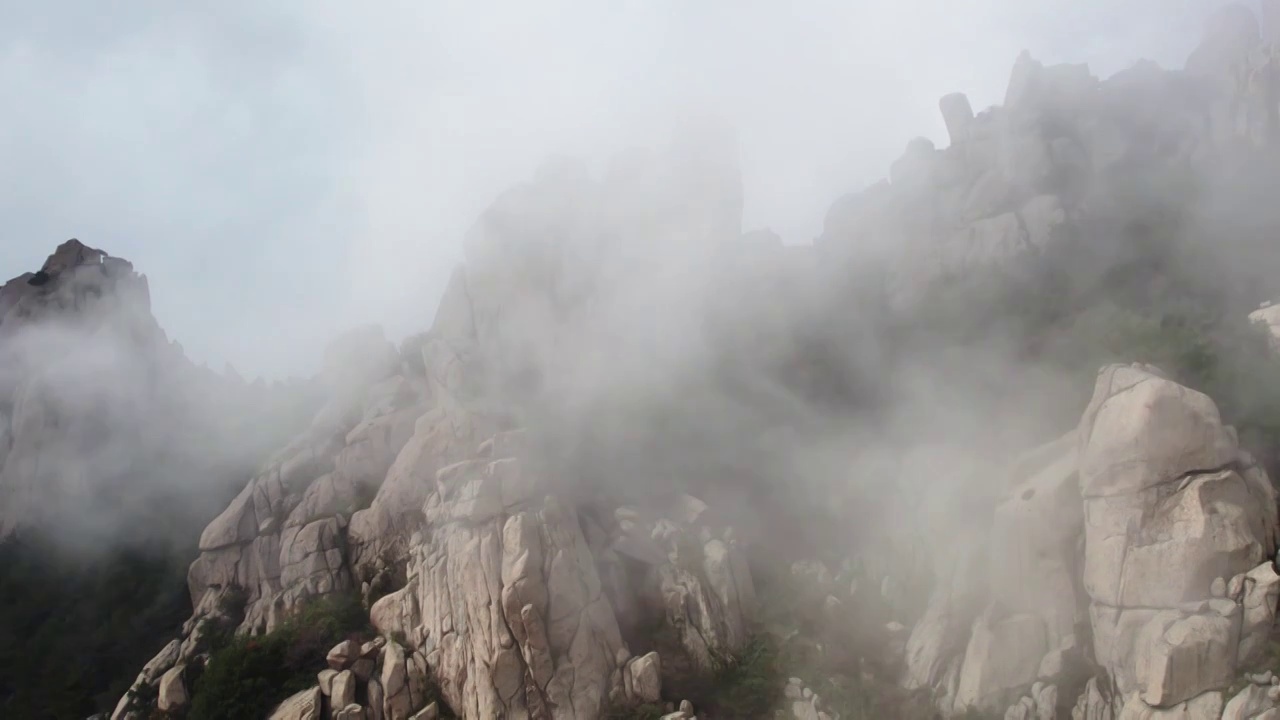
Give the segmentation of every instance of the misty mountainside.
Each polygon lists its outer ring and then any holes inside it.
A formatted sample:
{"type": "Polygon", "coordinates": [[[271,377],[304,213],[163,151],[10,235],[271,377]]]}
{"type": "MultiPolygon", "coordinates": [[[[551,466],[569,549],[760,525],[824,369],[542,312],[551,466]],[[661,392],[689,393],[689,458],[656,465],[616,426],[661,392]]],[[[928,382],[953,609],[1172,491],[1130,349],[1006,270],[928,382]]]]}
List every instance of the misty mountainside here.
{"type": "Polygon", "coordinates": [[[61,244],[38,271],[23,274],[0,286],[0,566],[0,692],[6,717],[82,717],[115,700],[130,684],[124,669],[146,661],[154,652],[152,633],[175,633],[191,610],[185,587],[185,571],[197,552],[194,530],[216,516],[243,484],[245,476],[314,411],[313,391],[308,384],[267,386],[194,366],[151,317],[147,281],[127,262],[73,240],[61,244]]]}
{"type": "MultiPolygon", "coordinates": [[[[171,531],[188,532],[183,516],[154,518],[156,495],[174,493],[187,505],[224,501],[213,488],[200,493],[197,487],[220,477],[225,494],[231,477],[250,468],[272,449],[272,427],[292,414],[307,413],[308,387],[250,385],[234,373],[218,374],[189,362],[178,344],[169,341],[151,314],[147,278],[135,273],[131,264],[73,239],[61,244],[38,271],[21,275],[0,286],[0,438],[4,438],[0,467],[0,537],[58,527],[63,541],[86,546],[130,532],[140,541],[169,539],[171,531]]],[[[190,509],[197,518],[217,508],[206,505],[190,509]]]]}
{"type": "Polygon", "coordinates": [[[742,231],[743,192],[732,134],[714,123],[691,127],[665,147],[621,153],[597,178],[575,161],[557,158],[495,200],[476,222],[428,330],[396,346],[374,325],[335,338],[314,384],[270,390],[193,369],[149,317],[144,283],[126,263],[73,242],[0,291],[5,428],[0,450],[5,546],[3,706],[8,717],[363,719],[723,719],[1004,718],[1008,720],[1236,720],[1280,717],[1276,478],[1280,472],[1280,306],[1263,304],[1280,297],[1280,37],[1241,5],[1219,12],[1181,71],[1142,63],[1104,80],[1082,67],[1016,59],[1004,104],[975,113],[963,94],[940,99],[950,145],[912,139],[884,182],[836,200],[815,243],[789,246],[769,230],[742,231]],[[171,593],[167,572],[129,564],[147,550],[186,564],[183,617],[156,610],[130,572],[171,593]],[[128,627],[119,643],[146,653],[126,668],[122,657],[78,650],[95,617],[128,627]],[[88,560],[81,533],[121,564],[88,560]],[[69,566],[51,581],[39,557],[62,557],[69,566]]]}

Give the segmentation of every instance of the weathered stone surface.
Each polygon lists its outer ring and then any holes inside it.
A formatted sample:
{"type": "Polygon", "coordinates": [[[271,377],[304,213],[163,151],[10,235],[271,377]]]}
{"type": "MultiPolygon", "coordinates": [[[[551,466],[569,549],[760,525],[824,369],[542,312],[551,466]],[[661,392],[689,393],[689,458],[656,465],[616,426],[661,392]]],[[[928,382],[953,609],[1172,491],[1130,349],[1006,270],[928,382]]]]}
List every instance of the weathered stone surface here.
{"type": "Polygon", "coordinates": [[[313,522],[301,528],[286,528],[281,540],[280,583],[287,597],[301,599],[307,597],[331,593],[352,587],[352,583],[346,564],[343,548],[343,530],[337,517],[313,522]]]}
{"type": "Polygon", "coordinates": [[[429,670],[425,658],[421,653],[413,652],[407,656],[407,680],[411,707],[419,708],[426,704],[429,679],[429,670]]]}
{"type": "Polygon", "coordinates": [[[1005,720],[1056,720],[1058,713],[1058,690],[1056,686],[1037,683],[1031,690],[1029,695],[1024,696],[1007,710],[1004,715],[1005,720]]]}
{"type": "Polygon", "coordinates": [[[950,712],[954,707],[961,669],[975,623],[987,598],[987,586],[985,574],[985,547],[971,537],[957,536],[950,545],[940,549],[937,558],[934,587],[923,615],[913,628],[905,648],[906,668],[902,683],[907,689],[929,689],[937,693],[939,706],[950,712]]]}
{"type": "MultiPolygon", "coordinates": [[[[372,491],[410,433],[413,419],[421,409],[417,386],[401,375],[377,379],[385,374],[375,368],[369,376],[337,392],[315,417],[311,425],[273,457],[223,514],[206,529],[200,557],[193,563],[187,578],[194,605],[203,606],[207,595],[234,586],[248,593],[240,631],[252,633],[267,632],[308,598],[353,589],[347,528],[349,516],[372,491]]],[[[346,361],[359,362],[347,349],[346,361]]],[[[379,368],[385,359],[371,361],[379,368]]]]}
{"type": "Polygon", "coordinates": [[[432,480],[439,469],[467,458],[486,434],[492,432],[492,422],[484,416],[459,407],[436,407],[417,419],[413,434],[399,452],[370,508],[353,514],[348,532],[353,566],[366,580],[386,566],[406,562],[408,558],[407,540],[421,515],[423,504],[427,499],[432,480]]]}
{"type": "Polygon", "coordinates": [[[632,660],[627,666],[626,670],[628,677],[627,687],[631,688],[635,699],[641,703],[658,703],[661,699],[661,671],[660,658],[656,652],[652,652],[644,656],[632,660]]]}
{"type": "Polygon", "coordinates": [[[332,693],[332,689],[333,681],[340,672],[331,668],[324,668],[317,675],[318,686],[324,696],[330,697],[332,693]]]}
{"type": "Polygon", "coordinates": [[[181,644],[177,639],[166,644],[157,655],[144,666],[140,676],[148,682],[152,682],[173,667],[178,661],[181,655],[181,644]]]}
{"type": "Polygon", "coordinates": [[[268,720],[321,720],[323,697],[319,688],[315,687],[298,693],[286,699],[270,713],[268,720]]]}
{"type": "Polygon", "coordinates": [[[1124,607],[1176,607],[1179,603],[1208,597],[1214,577],[1242,572],[1260,562],[1268,554],[1265,537],[1259,533],[1262,521],[1245,481],[1234,469],[1189,478],[1175,494],[1162,502],[1162,511],[1143,524],[1136,538],[1130,539],[1112,533],[1131,518],[1137,518],[1157,501],[1158,493],[1146,493],[1123,500],[1091,499],[1086,502],[1090,533],[1085,578],[1086,586],[1097,600],[1124,607]]]}
{"type": "Polygon", "coordinates": [[[1216,406],[1210,398],[1138,367],[1110,366],[1100,372],[1093,399],[1081,423],[1080,481],[1082,494],[1088,499],[1130,495],[1198,473],[1218,472],[1236,460],[1237,446],[1234,436],[1223,426],[1216,406]]]}
{"type": "Polygon", "coordinates": [[[1239,600],[1242,613],[1237,663],[1241,667],[1250,667],[1263,656],[1276,621],[1277,605],[1280,600],[1280,579],[1272,562],[1266,562],[1251,570],[1244,577],[1239,600]]]}
{"type": "Polygon", "coordinates": [[[1122,698],[1115,697],[1114,693],[1109,691],[1104,693],[1099,687],[1098,680],[1096,677],[1089,679],[1084,690],[1078,699],[1072,710],[1072,720],[1114,720],[1123,704],[1122,698]]]}
{"type": "Polygon", "coordinates": [[[993,712],[1006,708],[1022,689],[1031,686],[1036,679],[1039,663],[1048,650],[1044,620],[1031,614],[1021,614],[998,620],[983,616],[975,624],[963,662],[955,705],[958,710],[968,708],[981,711],[993,712]]]}
{"type": "Polygon", "coordinates": [[[356,701],[357,685],[358,681],[352,670],[346,669],[340,672],[333,678],[329,695],[331,707],[344,708],[356,701]]]}
{"type": "Polygon", "coordinates": [[[160,678],[158,690],[158,708],[163,711],[175,711],[188,703],[189,697],[183,678],[184,666],[178,665],[165,672],[160,678]]]}
{"type": "MultiPolygon", "coordinates": [[[[949,533],[935,557],[935,582],[929,603],[906,642],[905,687],[931,689],[945,715],[960,714],[966,711],[1038,713],[1033,687],[1046,668],[1054,679],[1066,672],[1068,659],[1080,656],[1075,633],[1080,614],[1080,599],[1076,588],[1077,544],[1082,527],[1081,502],[1077,487],[1076,437],[1073,433],[1020,455],[1007,469],[1009,485],[996,505],[993,520],[987,525],[949,533]]],[[[944,462],[939,468],[955,467],[944,462]]]]}
{"type": "Polygon", "coordinates": [[[1014,469],[1026,474],[1025,479],[1015,484],[996,508],[991,530],[990,593],[1012,612],[1033,614],[1043,619],[1046,635],[1046,651],[1067,646],[1073,642],[1079,607],[1076,588],[1076,541],[1083,529],[1083,516],[1077,476],[1076,437],[1073,433],[1039,449],[1035,465],[1014,469]]]}
{"type": "Polygon", "coordinates": [[[1222,713],[1221,720],[1248,720],[1261,717],[1265,713],[1275,711],[1280,704],[1280,692],[1276,691],[1274,686],[1269,682],[1263,685],[1251,683],[1239,692],[1228,701],[1222,713]]]}
{"type": "Polygon", "coordinates": [[[1254,564],[1275,551],[1275,494],[1254,461],[1235,446],[1234,432],[1222,425],[1212,401],[1166,380],[1146,367],[1105,368],[1078,433],[1030,452],[1014,466],[1015,481],[996,509],[990,533],[989,585],[968,594],[967,606],[988,595],[993,601],[971,627],[959,628],[955,580],[945,575],[908,642],[905,686],[932,688],[945,712],[973,709],[1004,712],[1010,717],[1055,717],[1059,687],[1036,679],[1076,678],[1083,658],[1076,633],[1083,601],[1088,601],[1092,648],[1087,648],[1118,693],[1111,697],[1092,680],[1075,702],[1075,719],[1112,720],[1121,714],[1137,717],[1208,717],[1222,707],[1221,693],[1238,674],[1242,657],[1275,617],[1271,563],[1254,564]],[[962,658],[955,649],[961,636],[966,648],[962,658]],[[1078,595],[1081,579],[1087,597],[1078,595]]]}
{"type": "Polygon", "coordinates": [[[359,656],[359,644],[354,640],[346,640],[333,647],[328,653],[326,657],[326,661],[332,670],[341,671],[347,669],[359,656]]]}
{"type": "Polygon", "coordinates": [[[407,720],[413,707],[408,680],[408,667],[404,651],[397,642],[391,641],[385,647],[381,666],[380,683],[384,693],[384,717],[388,720],[407,720]]]}
{"type": "MultiPolygon", "coordinates": [[[[1252,570],[1275,550],[1275,492],[1250,457],[1236,449],[1234,433],[1222,425],[1212,401],[1141,367],[1112,366],[1103,370],[1080,429],[1081,489],[1085,496],[1084,587],[1090,596],[1095,656],[1126,699],[1125,717],[1165,717],[1151,707],[1198,717],[1214,704],[1212,691],[1225,689],[1236,675],[1242,628],[1242,610],[1228,595],[1228,579],[1252,570]]],[[[1257,616],[1265,623],[1265,608],[1257,616]]]]}
{"type": "Polygon", "coordinates": [[[1209,692],[1187,701],[1164,708],[1154,708],[1144,703],[1136,694],[1129,697],[1119,714],[1116,720],[1217,720],[1221,715],[1224,705],[1224,698],[1222,692],[1209,692]]]}
{"type": "Polygon", "coordinates": [[[1213,615],[1194,615],[1167,623],[1162,619],[1154,620],[1143,632],[1138,641],[1136,671],[1142,700],[1152,707],[1170,707],[1192,699],[1206,691],[1228,686],[1234,677],[1238,618],[1213,615]]]}
{"type": "Polygon", "coordinates": [[[322,476],[306,488],[299,503],[289,514],[284,523],[285,528],[303,527],[313,521],[332,517],[342,513],[351,513],[356,509],[357,497],[356,488],[342,476],[331,473],[322,476]]]}
{"type": "MultiPolygon", "coordinates": [[[[714,654],[738,647],[744,638],[743,616],[733,611],[737,601],[736,585],[722,579],[708,587],[699,576],[685,569],[676,562],[657,567],[658,588],[667,622],[676,630],[682,646],[697,668],[708,669],[714,668],[714,654]]],[[[721,561],[723,545],[717,545],[702,558],[693,558],[692,562],[715,563],[722,569],[727,565],[721,561]]]]}
{"type": "Polygon", "coordinates": [[[479,502],[491,477],[499,498],[502,476],[490,473],[491,463],[476,465],[473,474],[443,475],[426,501],[425,515],[437,519],[414,548],[409,564],[410,584],[394,601],[379,601],[379,626],[406,628],[411,644],[429,639],[424,647],[427,663],[451,706],[468,717],[491,717],[528,712],[531,707],[554,702],[568,718],[594,718],[608,697],[621,640],[614,614],[603,594],[588,547],[572,509],[550,495],[522,493],[526,499],[509,508],[501,502],[481,510],[479,502]]]}
{"type": "Polygon", "coordinates": [[[214,550],[228,546],[247,542],[256,537],[258,524],[253,511],[253,484],[246,486],[225,510],[206,527],[200,538],[200,550],[205,551],[214,550]]]}
{"type": "Polygon", "coordinates": [[[333,720],[367,720],[365,708],[355,703],[351,703],[333,712],[333,720]]]}

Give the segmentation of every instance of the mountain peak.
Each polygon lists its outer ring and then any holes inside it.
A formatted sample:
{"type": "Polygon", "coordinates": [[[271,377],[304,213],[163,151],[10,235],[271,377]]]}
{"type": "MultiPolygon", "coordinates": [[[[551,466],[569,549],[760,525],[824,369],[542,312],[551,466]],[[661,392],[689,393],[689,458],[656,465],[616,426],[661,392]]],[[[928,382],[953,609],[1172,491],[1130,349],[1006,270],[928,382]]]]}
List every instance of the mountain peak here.
{"type": "Polygon", "coordinates": [[[132,263],[72,238],[60,244],[37,271],[24,273],[12,279],[0,287],[0,333],[9,334],[26,325],[55,318],[78,321],[87,320],[102,321],[108,318],[125,316],[141,320],[143,325],[158,328],[150,313],[149,287],[145,277],[135,272],[132,263]]]}

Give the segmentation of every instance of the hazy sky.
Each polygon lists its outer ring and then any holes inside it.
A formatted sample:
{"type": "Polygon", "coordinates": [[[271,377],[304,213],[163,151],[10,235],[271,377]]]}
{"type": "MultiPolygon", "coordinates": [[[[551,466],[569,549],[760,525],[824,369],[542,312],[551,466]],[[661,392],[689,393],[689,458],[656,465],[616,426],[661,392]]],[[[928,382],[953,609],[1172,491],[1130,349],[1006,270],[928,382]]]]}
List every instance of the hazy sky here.
{"type": "Polygon", "coordinates": [[[155,315],[193,358],[219,368],[228,359],[247,375],[312,371],[326,337],[356,322],[381,321],[395,338],[427,327],[467,226],[498,192],[528,177],[543,157],[562,151],[595,161],[626,145],[662,142],[674,114],[710,108],[733,119],[739,127],[746,187],[746,227],[771,226],[790,242],[807,242],[819,233],[826,209],[836,197],[882,177],[913,135],[946,144],[936,100],[948,91],[966,91],[976,110],[1001,101],[1013,60],[1023,47],[1045,62],[1086,62],[1105,76],[1143,57],[1180,68],[1215,0],[796,0],[601,0],[336,2],[261,0],[92,2],[0,0],[0,276],[36,269],[57,244],[71,236],[133,261],[150,278],[155,315]]]}

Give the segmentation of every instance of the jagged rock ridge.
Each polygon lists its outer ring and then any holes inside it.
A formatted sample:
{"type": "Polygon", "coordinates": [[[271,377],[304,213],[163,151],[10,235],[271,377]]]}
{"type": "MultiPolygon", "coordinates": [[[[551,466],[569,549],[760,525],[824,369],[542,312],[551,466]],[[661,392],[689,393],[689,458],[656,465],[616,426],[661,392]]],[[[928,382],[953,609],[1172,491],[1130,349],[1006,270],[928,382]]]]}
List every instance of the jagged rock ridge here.
{"type": "Polygon", "coordinates": [[[1237,159],[1274,151],[1280,142],[1280,44],[1263,39],[1256,16],[1242,5],[1230,5],[1214,16],[1183,71],[1167,71],[1145,61],[1102,81],[1092,75],[1085,65],[1044,66],[1025,52],[1015,62],[1003,104],[975,113],[963,94],[948,95],[939,102],[951,141],[944,149],[921,137],[911,141],[886,181],[835,202],[827,216],[819,247],[836,259],[855,253],[853,262],[864,263],[870,247],[892,268],[884,281],[893,303],[906,310],[923,301],[924,291],[943,279],[962,277],[984,267],[1016,267],[1027,258],[1051,253],[1055,244],[1084,241],[1084,217],[1097,214],[1119,198],[1135,198],[1134,184],[1147,178],[1210,177],[1234,172],[1237,159]]]}

